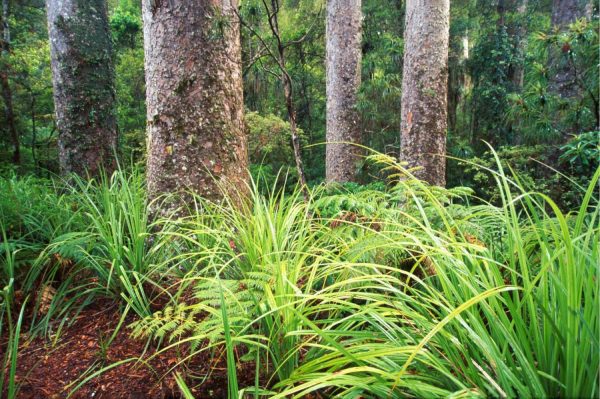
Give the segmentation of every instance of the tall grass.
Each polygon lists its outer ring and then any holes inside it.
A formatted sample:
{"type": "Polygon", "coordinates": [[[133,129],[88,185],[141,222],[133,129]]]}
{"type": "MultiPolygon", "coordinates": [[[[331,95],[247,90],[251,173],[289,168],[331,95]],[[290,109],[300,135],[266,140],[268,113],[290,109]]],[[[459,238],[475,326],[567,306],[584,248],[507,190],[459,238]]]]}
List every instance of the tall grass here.
{"type": "Polygon", "coordinates": [[[135,170],[128,174],[118,170],[111,176],[102,175],[99,182],[90,182],[77,178],[75,182],[79,195],[80,205],[90,225],[82,234],[86,237],[86,247],[81,246],[87,267],[92,270],[107,293],[118,298],[122,297],[139,316],[147,316],[150,312],[150,300],[146,288],[158,286],[152,278],[159,275],[156,270],[162,262],[160,251],[163,247],[150,241],[149,237],[151,232],[159,229],[159,222],[151,223],[149,218],[148,207],[144,189],[145,183],[143,174],[135,170]]]}
{"type": "MultiPolygon", "coordinates": [[[[26,307],[26,299],[21,306],[16,322],[13,317],[14,303],[14,278],[11,278],[6,286],[4,286],[0,292],[0,340],[5,346],[3,349],[4,355],[0,367],[0,394],[10,399],[16,398],[19,388],[16,378],[17,359],[19,347],[20,334],[23,321],[24,312],[26,307]]],[[[9,264],[11,258],[7,255],[3,260],[9,264]]]]}
{"type": "Polygon", "coordinates": [[[2,263],[2,281],[4,285],[13,277],[15,288],[25,295],[32,295],[35,303],[31,327],[47,332],[57,320],[59,330],[73,307],[85,306],[98,296],[110,296],[127,304],[140,316],[149,316],[151,303],[155,296],[166,294],[159,284],[162,278],[170,276],[162,270],[171,247],[165,242],[149,239],[152,232],[159,232],[167,225],[161,220],[150,222],[143,174],[136,170],[119,171],[110,176],[101,175],[98,180],[88,181],[74,176],[67,181],[58,179],[50,181],[29,178],[19,179],[15,177],[0,181],[0,186],[7,190],[0,192],[0,210],[3,248],[8,248],[2,263]],[[40,311],[42,296],[51,303],[45,303],[40,311]],[[43,295],[44,290],[53,295],[43,295]]]}
{"type": "MultiPolygon", "coordinates": [[[[579,208],[565,214],[548,196],[524,190],[517,176],[501,169],[484,171],[496,179],[502,202],[500,207],[473,197],[469,189],[438,189],[416,180],[401,165],[381,154],[372,158],[384,165],[392,179],[387,189],[329,196],[326,188],[315,188],[306,201],[298,190],[290,194],[273,188],[267,191],[253,184],[246,202],[227,200],[219,205],[196,199],[189,217],[150,222],[142,174],[118,172],[97,182],[74,181],[74,185],[41,194],[53,216],[35,224],[39,212],[26,216],[3,205],[12,227],[3,229],[2,284],[18,284],[28,294],[49,283],[57,291],[42,324],[49,325],[51,317],[63,317],[71,306],[84,304],[101,294],[122,300],[142,318],[134,326],[133,334],[156,337],[167,346],[187,346],[186,359],[201,351],[225,352],[229,379],[228,397],[247,395],[280,398],[299,398],[311,394],[339,398],[468,397],[596,397],[599,393],[600,338],[598,297],[599,239],[599,205],[594,193],[600,174],[597,170],[579,208]],[[237,374],[238,362],[256,361],[256,374],[253,386],[242,386],[237,374]],[[158,294],[167,299],[165,308],[151,315],[151,303],[158,294]]],[[[177,383],[186,393],[186,382],[179,376],[177,383]]]]}
{"type": "Polygon", "coordinates": [[[488,226],[487,234],[495,240],[486,244],[461,233],[461,224],[431,196],[430,201],[445,228],[433,228],[427,212],[420,212],[419,233],[387,221],[389,227],[377,233],[380,248],[409,248],[415,260],[428,259],[434,266],[435,274],[423,279],[411,275],[412,284],[389,276],[403,271],[381,265],[372,265],[374,272],[367,277],[372,283],[366,301],[334,329],[329,325],[313,330],[315,334],[342,337],[297,369],[293,376],[279,385],[282,392],[277,397],[299,397],[311,391],[328,387],[342,397],[365,395],[373,397],[444,396],[450,393],[502,397],[595,397],[598,393],[599,350],[598,309],[598,204],[591,204],[599,172],[594,177],[579,210],[564,215],[549,198],[535,193],[520,192],[515,198],[511,192],[521,186],[508,178],[501,169],[495,174],[503,196],[503,207],[497,208],[490,205],[480,207],[468,217],[474,222],[488,226]]]}
{"type": "Polygon", "coordinates": [[[482,200],[467,197],[469,191],[436,189],[410,178],[410,173],[392,160],[379,155],[378,159],[402,177],[384,195],[390,205],[376,208],[380,211],[348,218],[320,219],[318,205],[280,193],[262,197],[256,187],[249,206],[239,209],[226,205],[205,205],[203,214],[192,217],[176,235],[187,242],[189,250],[180,257],[195,266],[185,279],[196,291],[195,300],[176,306],[179,312],[162,312],[137,324],[135,332],[170,338],[175,345],[213,340],[205,349],[220,344],[246,346],[260,362],[261,386],[245,387],[246,392],[277,398],[299,398],[316,391],[328,396],[348,398],[361,397],[595,397],[598,393],[599,352],[598,303],[598,205],[593,195],[598,179],[598,171],[579,209],[565,214],[548,197],[522,189],[517,176],[509,176],[500,168],[492,173],[502,194],[502,206],[468,204],[482,200]],[[209,315],[200,322],[195,316],[202,312],[209,315]]]}

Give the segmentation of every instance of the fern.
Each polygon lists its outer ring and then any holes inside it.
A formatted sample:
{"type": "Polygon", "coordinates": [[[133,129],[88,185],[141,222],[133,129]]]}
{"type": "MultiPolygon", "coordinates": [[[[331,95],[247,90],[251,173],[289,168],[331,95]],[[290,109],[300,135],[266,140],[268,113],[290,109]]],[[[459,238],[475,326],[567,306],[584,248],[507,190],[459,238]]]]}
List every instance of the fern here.
{"type": "Polygon", "coordinates": [[[270,283],[272,276],[268,273],[255,271],[247,273],[245,278],[239,280],[231,279],[207,278],[199,280],[194,288],[194,297],[197,302],[189,305],[182,303],[167,307],[163,310],[132,324],[132,333],[134,337],[150,337],[160,341],[166,338],[171,342],[187,336],[194,337],[191,341],[191,350],[196,350],[204,340],[214,343],[222,340],[224,335],[221,307],[221,291],[224,299],[231,331],[233,336],[241,332],[256,316],[256,308],[263,295],[265,285],[270,283]]]}

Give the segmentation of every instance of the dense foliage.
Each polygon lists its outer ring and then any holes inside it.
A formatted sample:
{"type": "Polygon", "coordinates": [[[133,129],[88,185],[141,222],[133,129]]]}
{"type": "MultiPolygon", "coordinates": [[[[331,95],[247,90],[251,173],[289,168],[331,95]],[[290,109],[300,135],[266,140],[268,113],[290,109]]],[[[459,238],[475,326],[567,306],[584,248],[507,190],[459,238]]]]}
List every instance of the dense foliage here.
{"type": "MultiPolygon", "coordinates": [[[[553,168],[563,170],[561,148],[575,135],[598,131],[598,17],[595,9],[591,20],[582,19],[559,32],[550,25],[551,4],[541,1],[529,2],[525,13],[501,7],[493,0],[452,2],[449,95],[449,154],[464,159],[485,157],[488,148],[484,140],[498,149],[503,146],[524,146],[517,163],[527,163],[529,158],[543,161],[553,168]],[[553,74],[566,63],[574,68],[579,95],[574,98],[563,98],[550,87],[553,74]]],[[[34,171],[39,175],[57,171],[56,134],[53,118],[53,107],[45,15],[42,0],[29,0],[11,5],[11,51],[2,61],[12,85],[23,159],[19,167],[9,164],[11,145],[8,135],[3,135],[0,144],[2,168],[14,169],[19,175],[34,171]]],[[[358,108],[361,114],[364,145],[391,155],[397,154],[399,142],[404,3],[396,1],[366,0],[363,5],[363,50],[362,83],[358,108]]],[[[324,4],[323,0],[285,0],[278,18],[286,48],[286,64],[293,82],[295,106],[299,125],[304,132],[304,160],[310,182],[318,182],[323,178],[325,127],[324,4]]],[[[123,158],[144,165],[146,120],[141,11],[135,0],[110,1],[110,23],[116,50],[118,118],[123,158]]],[[[275,61],[262,44],[274,45],[274,39],[268,25],[263,5],[259,0],[241,1],[244,88],[250,133],[258,131],[252,124],[264,118],[288,119],[275,61]]],[[[293,158],[281,155],[281,159],[253,158],[254,169],[268,169],[274,176],[282,166],[293,167],[293,158]]],[[[449,160],[448,184],[479,188],[479,182],[464,175],[454,161],[449,160]]],[[[571,171],[589,181],[593,167],[571,171]]],[[[551,180],[559,179],[553,172],[546,171],[541,174],[551,180]]],[[[287,138],[276,137],[283,152],[287,138]]],[[[586,157],[597,158],[597,146],[586,157]]],[[[273,124],[272,136],[278,135],[279,128],[273,124]]],[[[528,178],[539,180],[540,174],[535,172],[528,178]]],[[[571,191],[566,182],[560,192],[571,191]]],[[[369,174],[365,169],[364,182],[369,182],[369,174]]],[[[562,204],[560,196],[547,192],[562,204]]],[[[598,133],[589,133],[594,141],[598,133]]]]}
{"type": "MultiPolygon", "coordinates": [[[[109,296],[140,317],[130,326],[133,336],[149,338],[163,348],[182,347],[180,363],[200,352],[222,347],[227,351],[230,397],[239,397],[238,392],[273,397],[302,397],[311,392],[340,397],[432,397],[463,396],[592,397],[597,393],[599,320],[598,295],[598,204],[593,195],[600,174],[597,170],[577,209],[565,214],[548,196],[526,189],[506,173],[497,157],[494,169],[481,169],[496,180],[497,202],[473,206],[473,191],[467,188],[441,189],[408,178],[386,186],[315,187],[306,202],[300,194],[254,186],[252,197],[242,209],[198,200],[189,218],[170,218],[149,222],[141,175],[121,172],[96,182],[56,182],[15,177],[1,180],[2,258],[3,312],[17,311],[9,321],[13,343],[18,334],[15,319],[29,301],[36,310],[32,331],[49,335],[67,321],[70,313],[96,299],[109,296]],[[238,362],[256,361],[257,374],[254,386],[239,386],[235,377],[238,362]],[[156,302],[164,304],[154,312],[156,302]]],[[[370,158],[386,167],[392,179],[409,173],[387,156],[378,153],[370,158]]],[[[202,382],[179,378],[182,389],[202,382]]]]}
{"type": "MultiPolygon", "coordinates": [[[[21,340],[41,335],[55,345],[80,309],[106,298],[119,305],[119,318],[133,314],[133,324],[119,326],[160,351],[177,350],[173,371],[203,353],[227,358],[229,397],[328,397],[351,398],[457,397],[598,397],[600,354],[598,179],[600,153],[598,9],[560,30],[551,24],[552,1],[529,0],[526,12],[505,8],[496,0],[452,1],[448,93],[448,188],[432,187],[415,179],[396,157],[399,147],[405,1],[364,0],[362,78],[358,105],[365,147],[373,149],[360,165],[362,182],[324,186],[325,132],[325,0],[284,0],[278,15],[309,186],[306,193],[298,188],[289,120],[277,63],[266,49],[276,45],[261,0],[240,0],[245,116],[252,179],[249,198],[240,205],[228,197],[219,205],[194,196],[186,212],[151,217],[145,184],[146,118],[142,20],[138,0],[109,0],[110,24],[115,51],[117,115],[120,135],[119,171],[90,181],[74,176],[59,176],[46,17],[43,0],[10,1],[10,50],[0,57],[0,73],[6,73],[12,94],[21,155],[20,163],[11,162],[14,149],[3,111],[0,120],[0,397],[16,397],[20,385],[15,376],[21,340]],[[559,68],[573,68],[575,96],[565,96],[551,83],[559,68]],[[255,362],[255,384],[244,386],[237,379],[238,364],[255,362]]],[[[176,372],[177,385],[185,397],[204,380],[176,372]]],[[[102,371],[95,370],[67,389],[73,391],[102,371]]]]}

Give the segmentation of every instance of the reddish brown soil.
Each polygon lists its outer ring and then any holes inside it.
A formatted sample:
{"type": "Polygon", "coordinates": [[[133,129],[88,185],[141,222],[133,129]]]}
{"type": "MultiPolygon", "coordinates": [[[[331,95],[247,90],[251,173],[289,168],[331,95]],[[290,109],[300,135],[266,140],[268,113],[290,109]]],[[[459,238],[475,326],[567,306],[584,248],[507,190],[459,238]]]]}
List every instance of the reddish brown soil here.
{"type": "MultiPolygon", "coordinates": [[[[133,340],[127,327],[135,318],[128,316],[103,356],[100,342],[106,342],[118,324],[121,316],[117,304],[100,302],[85,309],[78,315],[75,322],[64,330],[55,345],[39,337],[28,341],[26,336],[22,336],[18,359],[17,380],[20,385],[19,398],[65,398],[74,387],[86,376],[92,374],[88,371],[94,366],[94,371],[123,360],[142,358],[145,362],[131,361],[111,369],[92,379],[73,394],[71,398],[144,398],[155,399],[180,397],[173,373],[179,372],[183,375],[206,376],[203,383],[196,379],[194,383],[190,382],[194,396],[198,398],[227,398],[227,384],[226,365],[222,351],[218,353],[202,352],[185,365],[177,363],[184,355],[174,349],[157,353],[156,348],[145,340],[133,340]]],[[[237,368],[240,386],[252,385],[254,378],[254,364],[244,363],[237,368]]]]}

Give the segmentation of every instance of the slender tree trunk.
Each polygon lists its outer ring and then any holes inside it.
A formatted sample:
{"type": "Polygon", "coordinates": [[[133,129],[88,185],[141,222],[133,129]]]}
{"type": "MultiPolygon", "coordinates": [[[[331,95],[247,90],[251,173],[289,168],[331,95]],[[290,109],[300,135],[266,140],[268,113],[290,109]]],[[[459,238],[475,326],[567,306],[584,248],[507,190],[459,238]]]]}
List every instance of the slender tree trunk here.
{"type": "Polygon", "coordinates": [[[53,80],[56,121],[59,134],[59,153],[61,172],[95,176],[103,169],[110,174],[116,165],[115,156],[117,140],[113,54],[111,36],[109,31],[106,0],[47,0],[47,10],[53,80]]]}
{"type": "Polygon", "coordinates": [[[497,28],[501,28],[505,26],[505,20],[507,4],[506,5],[507,0],[498,0],[498,4],[497,5],[496,10],[498,14],[498,19],[496,23],[497,27],[497,28]]]}
{"type": "Polygon", "coordinates": [[[303,43],[300,43],[298,47],[298,56],[302,70],[300,85],[301,85],[301,94],[303,98],[304,107],[303,108],[303,115],[306,120],[308,124],[307,127],[310,137],[310,142],[312,142],[312,137],[313,131],[312,121],[311,102],[308,90],[308,86],[306,77],[307,73],[305,72],[306,66],[306,62],[303,43]]]}
{"type": "Polygon", "coordinates": [[[21,159],[20,154],[20,142],[19,135],[16,128],[12,98],[12,93],[8,73],[10,69],[9,62],[10,41],[11,43],[10,33],[9,18],[10,12],[8,0],[2,0],[2,27],[3,31],[1,51],[2,61],[2,71],[0,71],[0,83],[2,90],[2,95],[4,103],[5,117],[8,131],[13,147],[13,164],[20,164],[21,159]]]}
{"type": "Polygon", "coordinates": [[[148,150],[147,173],[149,196],[153,199],[165,193],[178,193],[180,199],[159,210],[164,213],[184,204],[192,192],[212,201],[221,201],[224,193],[231,194],[236,201],[247,191],[248,167],[247,138],[244,130],[240,34],[236,0],[183,0],[175,1],[143,0],[145,63],[147,95],[148,150]]]}
{"type": "Polygon", "coordinates": [[[463,97],[462,93],[467,82],[466,62],[469,56],[469,46],[468,31],[460,37],[460,48],[449,56],[448,97],[448,130],[454,134],[458,134],[458,110],[463,97]]]}
{"type": "Polygon", "coordinates": [[[31,149],[34,166],[37,170],[38,166],[36,149],[37,143],[36,119],[35,105],[36,107],[36,98],[34,93],[30,89],[30,103],[31,113],[32,135],[31,149]]]}
{"type": "Polygon", "coordinates": [[[515,36],[516,55],[517,55],[518,62],[512,65],[510,71],[509,71],[514,90],[521,93],[524,82],[524,64],[527,29],[527,22],[524,20],[528,6],[528,0],[520,0],[516,8],[519,19],[516,23],[516,26],[511,27],[510,33],[515,36]]]}
{"type": "Polygon", "coordinates": [[[267,15],[268,24],[277,47],[274,51],[269,45],[251,24],[244,22],[240,17],[240,22],[261,42],[264,51],[276,62],[281,74],[277,76],[281,79],[284,90],[284,95],[287,113],[290,126],[292,146],[298,177],[299,184],[305,199],[308,198],[309,193],[307,189],[299,137],[297,133],[297,122],[296,112],[294,106],[294,100],[292,80],[287,70],[285,52],[286,46],[283,42],[279,29],[278,16],[280,9],[280,4],[279,0],[270,0],[270,7],[267,0],[262,0],[263,7],[267,15]]]}
{"type": "Polygon", "coordinates": [[[355,181],[357,177],[357,164],[360,159],[360,148],[351,143],[361,144],[361,129],[358,112],[356,108],[358,93],[361,81],[361,60],[362,56],[361,41],[361,0],[327,0],[326,47],[327,52],[326,67],[327,82],[326,87],[327,96],[326,161],[326,181],[331,182],[340,182],[355,181]]]}
{"type": "Polygon", "coordinates": [[[309,195],[307,188],[299,137],[297,133],[296,113],[294,108],[292,79],[287,70],[285,54],[285,47],[283,43],[279,29],[278,18],[278,14],[280,10],[280,5],[279,0],[271,0],[271,9],[270,11],[265,0],[262,1],[268,14],[268,20],[271,31],[276,40],[277,46],[277,51],[276,60],[280,69],[282,82],[284,89],[284,94],[290,127],[293,151],[299,183],[305,199],[307,199],[309,195]]]}
{"type": "MultiPolygon", "coordinates": [[[[305,176],[299,137],[297,131],[296,114],[293,103],[293,92],[291,78],[286,70],[283,75],[284,94],[290,127],[294,157],[296,165],[296,169],[298,174],[298,179],[305,198],[309,197],[306,189],[306,178],[305,176]]],[[[283,56],[283,48],[281,48],[280,57],[283,66],[285,64],[285,60],[283,56]]]]}
{"type": "Polygon", "coordinates": [[[415,176],[434,185],[445,186],[447,114],[448,48],[449,34],[449,0],[408,0],[406,7],[405,43],[402,88],[401,158],[408,163],[409,167],[420,167],[414,172],[415,176]]]}

